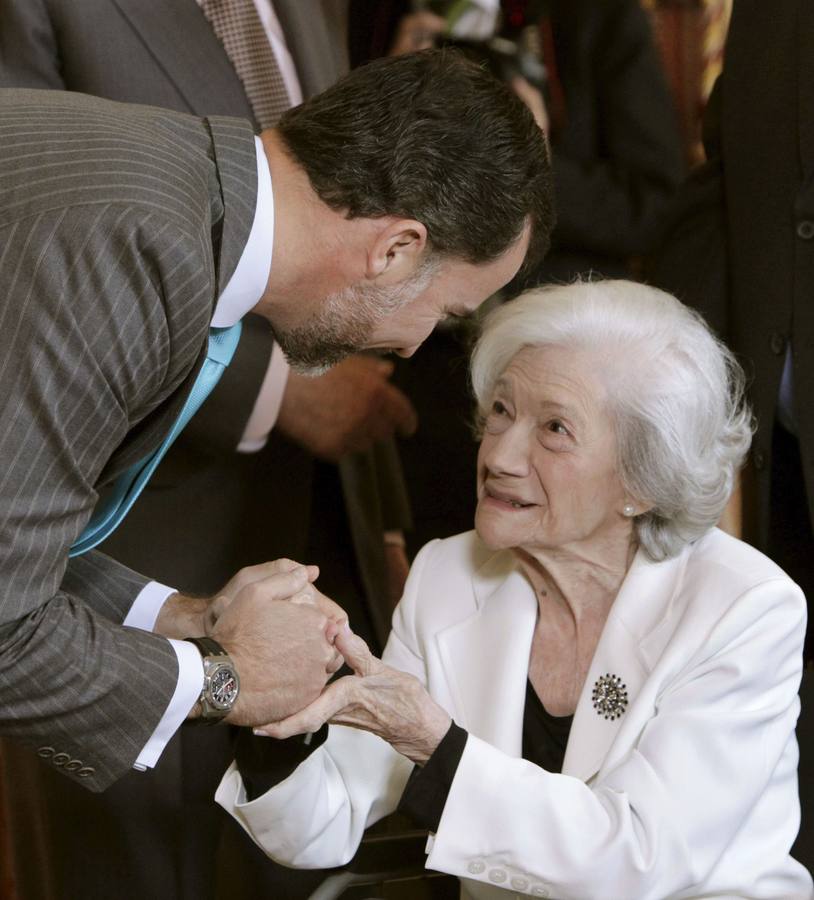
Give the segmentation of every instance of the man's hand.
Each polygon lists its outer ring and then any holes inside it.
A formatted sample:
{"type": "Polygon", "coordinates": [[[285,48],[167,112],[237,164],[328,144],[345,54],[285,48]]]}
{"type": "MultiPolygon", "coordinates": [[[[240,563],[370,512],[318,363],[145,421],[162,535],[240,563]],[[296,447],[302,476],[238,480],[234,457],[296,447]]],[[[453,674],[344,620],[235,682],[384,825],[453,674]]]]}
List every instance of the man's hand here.
{"type": "MultiPolygon", "coordinates": [[[[154,632],[167,638],[180,639],[203,636],[209,634],[216,620],[230,602],[243,587],[275,574],[290,572],[301,564],[288,559],[281,559],[244,568],[237,572],[214,598],[196,598],[177,593],[170,595],[161,608],[154,627],[154,632]]],[[[319,571],[316,566],[305,566],[310,583],[318,577],[319,571]]]]}
{"type": "Polygon", "coordinates": [[[429,695],[419,681],[412,676],[389,667],[372,655],[363,640],[344,628],[336,637],[336,646],[356,673],[333,682],[311,705],[286,719],[259,729],[261,733],[280,739],[307,732],[315,732],[327,721],[365,730],[380,736],[406,757],[419,764],[427,761],[450,728],[451,718],[429,695]]]}
{"type": "Polygon", "coordinates": [[[417,426],[417,415],[408,398],[387,380],[394,370],[391,362],[371,356],[360,355],[346,359],[321,376],[314,378],[290,372],[276,426],[286,435],[317,457],[336,462],[348,453],[368,450],[375,442],[392,437],[394,433],[404,436],[412,436],[417,426]]]}
{"type": "Polygon", "coordinates": [[[549,131],[550,121],[544,98],[541,92],[523,77],[517,76],[511,80],[511,86],[513,90],[529,109],[541,130],[547,135],[549,131]]]}
{"type": "Polygon", "coordinates": [[[240,588],[214,623],[209,633],[231,656],[241,681],[240,693],[234,708],[226,720],[232,724],[253,726],[280,719],[301,709],[317,697],[331,674],[341,666],[343,660],[331,644],[339,628],[308,595],[312,590],[307,567],[299,566],[288,572],[279,572],[251,582],[240,588]]]}

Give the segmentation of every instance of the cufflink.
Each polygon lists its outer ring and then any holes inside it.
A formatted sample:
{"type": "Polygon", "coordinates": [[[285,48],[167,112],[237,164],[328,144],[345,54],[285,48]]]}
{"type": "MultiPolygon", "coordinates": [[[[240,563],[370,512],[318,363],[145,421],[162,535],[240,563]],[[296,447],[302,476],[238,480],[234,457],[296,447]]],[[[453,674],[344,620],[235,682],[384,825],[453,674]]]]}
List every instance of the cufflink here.
{"type": "Polygon", "coordinates": [[[619,676],[607,673],[597,679],[593,688],[592,696],[593,706],[597,713],[606,719],[615,720],[623,715],[628,704],[628,695],[626,687],[619,676]]]}

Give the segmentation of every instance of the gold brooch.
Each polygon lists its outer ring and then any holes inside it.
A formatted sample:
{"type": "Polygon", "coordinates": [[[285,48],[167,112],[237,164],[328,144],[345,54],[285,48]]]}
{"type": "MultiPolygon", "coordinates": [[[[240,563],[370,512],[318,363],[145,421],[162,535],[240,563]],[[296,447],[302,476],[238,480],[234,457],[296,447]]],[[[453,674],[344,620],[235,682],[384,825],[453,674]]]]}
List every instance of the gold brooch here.
{"type": "Polygon", "coordinates": [[[614,720],[620,717],[625,711],[628,704],[628,696],[626,686],[618,676],[607,673],[598,678],[594,686],[592,694],[593,706],[599,715],[607,719],[614,720]]]}

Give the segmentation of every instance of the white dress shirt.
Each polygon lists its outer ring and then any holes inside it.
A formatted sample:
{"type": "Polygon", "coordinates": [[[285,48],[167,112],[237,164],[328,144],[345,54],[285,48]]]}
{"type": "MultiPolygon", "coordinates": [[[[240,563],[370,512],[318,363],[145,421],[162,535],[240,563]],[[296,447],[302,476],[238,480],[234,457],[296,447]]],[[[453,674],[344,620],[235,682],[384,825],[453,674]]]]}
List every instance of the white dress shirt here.
{"type": "MultiPolygon", "coordinates": [[[[270,270],[274,228],[274,204],[270,172],[261,141],[256,137],[258,193],[255,215],[248,240],[234,273],[217,302],[211,323],[213,327],[228,327],[235,324],[255,306],[265,290],[270,270]]],[[[155,766],[165,747],[199,697],[203,680],[203,666],[198,649],[187,641],[170,640],[178,658],[179,674],[175,692],[162,718],[134,764],[134,768],[141,770],[155,766]]],[[[289,371],[282,351],[275,343],[266,374],[237,450],[241,452],[256,452],[263,447],[278,415],[289,371]]],[[[253,0],[273,51],[292,107],[302,102],[302,88],[280,24],[270,0],[253,0]]],[[[137,596],[123,624],[152,632],[162,604],[176,589],[151,581],[137,596]]]]}
{"type": "MultiPolygon", "coordinates": [[[[235,324],[256,305],[265,290],[271,265],[274,227],[274,207],[271,177],[262,142],[255,137],[258,181],[258,190],[255,214],[248,240],[233,275],[217,301],[212,320],[214,327],[227,327],[235,324]]],[[[175,692],[162,718],[134,764],[134,768],[141,770],[155,766],[167,743],[180,726],[199,697],[203,681],[203,668],[199,650],[193,644],[180,640],[169,640],[178,657],[179,673],[175,692]]],[[[152,632],[160,609],[167,598],[176,589],[152,581],[138,594],[123,624],[152,632]]]]}

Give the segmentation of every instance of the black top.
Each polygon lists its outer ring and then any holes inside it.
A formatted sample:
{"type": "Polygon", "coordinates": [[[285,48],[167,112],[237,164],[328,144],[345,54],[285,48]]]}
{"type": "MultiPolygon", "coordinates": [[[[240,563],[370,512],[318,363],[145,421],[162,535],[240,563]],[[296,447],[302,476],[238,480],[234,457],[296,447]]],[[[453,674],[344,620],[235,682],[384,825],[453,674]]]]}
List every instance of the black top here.
{"type": "MultiPolygon", "coordinates": [[[[442,813],[459,763],[464,751],[467,733],[453,723],[444,739],[424,767],[415,767],[399,803],[399,810],[409,816],[418,826],[434,832],[438,830],[442,813]]],[[[523,724],[522,755],[524,759],[549,771],[557,773],[561,771],[573,716],[553,716],[546,710],[531,683],[527,681],[523,724]]]]}
{"type": "MultiPolygon", "coordinates": [[[[466,743],[468,733],[453,722],[444,738],[425,765],[415,767],[406,786],[398,809],[409,816],[417,826],[436,832],[466,743]]],[[[291,774],[298,764],[326,739],[327,729],[324,725],[305,747],[302,737],[281,741],[254,736],[249,729],[242,729],[236,748],[236,760],[244,782],[248,800],[253,800],[291,774]]],[[[524,759],[551,772],[560,773],[574,716],[553,716],[546,710],[531,684],[527,681],[523,726],[522,755],[524,759]]]]}

